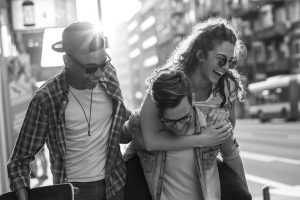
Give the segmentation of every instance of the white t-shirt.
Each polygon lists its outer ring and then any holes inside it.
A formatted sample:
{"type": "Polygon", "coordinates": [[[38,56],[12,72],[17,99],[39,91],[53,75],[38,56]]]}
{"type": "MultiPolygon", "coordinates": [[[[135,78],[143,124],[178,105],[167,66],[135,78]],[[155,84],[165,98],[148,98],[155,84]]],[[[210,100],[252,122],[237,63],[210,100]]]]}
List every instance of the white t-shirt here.
{"type": "MultiPolygon", "coordinates": [[[[161,200],[183,200],[187,199],[190,200],[202,200],[202,192],[197,169],[197,164],[195,152],[193,148],[188,149],[175,151],[166,151],[166,163],[164,177],[161,200]]],[[[194,134],[197,129],[198,131],[198,122],[194,124],[197,118],[193,118],[194,123],[190,127],[184,135],[190,135],[194,134]]],[[[197,115],[194,109],[194,117],[197,115]]]]}
{"type": "Polygon", "coordinates": [[[185,150],[177,151],[167,151],[166,162],[163,186],[162,191],[161,200],[202,200],[201,187],[197,170],[194,149],[190,148],[185,150]]]}
{"type": "Polygon", "coordinates": [[[83,111],[80,105],[81,104],[84,110],[88,120],[90,113],[91,90],[87,89],[83,90],[78,90],[74,88],[70,87],[71,92],[68,93],[69,102],[66,108],[65,113],[66,139],[66,151],[65,164],[68,181],[73,182],[87,182],[100,180],[105,178],[105,167],[107,152],[107,142],[109,137],[109,133],[112,121],[112,113],[113,111],[112,100],[98,84],[93,90],[92,104],[90,126],[91,132],[91,136],[88,136],[88,124],[83,111]],[[72,93],[75,95],[78,100],[78,102],[72,94],[72,93]]]}

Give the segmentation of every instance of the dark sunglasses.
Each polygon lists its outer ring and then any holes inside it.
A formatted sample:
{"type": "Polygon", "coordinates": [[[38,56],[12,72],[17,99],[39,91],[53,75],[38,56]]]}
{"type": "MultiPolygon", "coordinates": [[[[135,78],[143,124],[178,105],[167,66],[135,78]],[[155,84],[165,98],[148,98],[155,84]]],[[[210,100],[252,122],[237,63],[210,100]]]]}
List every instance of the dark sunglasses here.
{"type": "Polygon", "coordinates": [[[217,57],[218,61],[217,63],[219,67],[224,67],[227,63],[229,64],[229,68],[232,69],[236,68],[237,64],[237,59],[235,58],[229,59],[226,57],[217,57]]]}
{"type": "Polygon", "coordinates": [[[73,61],[85,71],[85,73],[89,74],[93,74],[97,72],[99,68],[103,71],[110,65],[111,59],[109,55],[107,54],[106,53],[107,60],[102,63],[98,65],[99,64],[89,64],[85,65],[80,62],[72,56],[70,55],[67,56],[70,57],[72,61],[73,61]]]}
{"type": "Polygon", "coordinates": [[[170,127],[175,126],[175,124],[179,123],[184,124],[190,122],[192,117],[192,114],[187,114],[189,115],[184,116],[181,118],[176,120],[172,120],[168,119],[168,120],[161,119],[162,124],[166,127],[170,127]]]}

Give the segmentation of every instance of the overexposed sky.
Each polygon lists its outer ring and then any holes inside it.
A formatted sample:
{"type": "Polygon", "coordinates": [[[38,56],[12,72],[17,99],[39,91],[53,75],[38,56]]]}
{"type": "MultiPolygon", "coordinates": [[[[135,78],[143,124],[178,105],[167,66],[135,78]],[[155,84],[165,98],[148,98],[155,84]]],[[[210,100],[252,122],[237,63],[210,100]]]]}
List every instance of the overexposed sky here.
{"type": "Polygon", "coordinates": [[[102,6],[103,19],[107,21],[111,21],[109,20],[116,21],[126,21],[130,19],[139,9],[140,8],[140,4],[138,0],[101,0],[102,6]]]}
{"type": "MultiPolygon", "coordinates": [[[[102,17],[104,32],[108,31],[118,24],[119,22],[128,21],[140,8],[140,2],[137,0],[101,0],[102,16],[102,17]]],[[[95,24],[97,24],[99,19],[98,16],[98,10],[97,1],[99,0],[76,0],[77,6],[78,21],[89,21],[95,24]]]]}

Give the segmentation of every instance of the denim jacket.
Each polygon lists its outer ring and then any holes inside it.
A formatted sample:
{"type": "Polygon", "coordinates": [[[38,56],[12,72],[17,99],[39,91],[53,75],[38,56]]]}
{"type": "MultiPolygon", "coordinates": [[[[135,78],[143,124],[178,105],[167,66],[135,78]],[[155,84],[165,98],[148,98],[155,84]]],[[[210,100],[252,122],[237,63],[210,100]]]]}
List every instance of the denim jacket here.
{"type": "MultiPolygon", "coordinates": [[[[167,151],[146,151],[139,141],[141,140],[141,135],[140,116],[139,111],[134,111],[131,115],[129,119],[124,126],[124,131],[131,135],[133,140],[129,146],[125,154],[125,160],[129,160],[132,156],[136,154],[139,156],[140,160],[151,195],[153,200],[160,200],[161,197],[164,179],[167,151]]],[[[216,161],[216,157],[219,152],[219,146],[214,147],[193,148],[196,156],[196,165],[199,179],[203,196],[203,200],[216,200],[221,198],[219,176],[216,161]]],[[[197,112],[198,116],[199,118],[199,112],[197,112]]]]}

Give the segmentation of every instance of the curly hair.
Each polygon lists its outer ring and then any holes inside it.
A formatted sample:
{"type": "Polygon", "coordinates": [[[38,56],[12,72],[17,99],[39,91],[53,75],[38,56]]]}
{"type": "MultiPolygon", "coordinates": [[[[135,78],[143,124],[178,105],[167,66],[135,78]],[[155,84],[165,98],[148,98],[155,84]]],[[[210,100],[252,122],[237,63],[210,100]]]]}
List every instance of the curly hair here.
{"type": "Polygon", "coordinates": [[[236,94],[236,96],[237,100],[241,102],[242,101],[245,99],[246,93],[244,89],[244,85],[246,81],[245,77],[240,75],[235,69],[231,69],[222,75],[213,91],[214,95],[215,94],[218,92],[219,92],[222,99],[222,101],[220,105],[220,107],[224,107],[225,103],[228,102],[230,103],[230,107],[232,103],[229,100],[229,96],[230,98],[231,94],[236,94]],[[235,86],[233,92],[231,89],[230,84],[230,80],[232,80],[235,86]],[[229,95],[227,96],[226,97],[225,90],[226,88],[228,92],[229,90],[229,95]]]}
{"type": "Polygon", "coordinates": [[[154,76],[153,76],[151,80],[150,94],[159,112],[157,115],[162,116],[164,110],[168,108],[173,108],[179,105],[181,101],[184,97],[188,97],[188,101],[192,106],[192,92],[190,82],[188,78],[183,71],[170,69],[161,70],[154,76]]]}
{"type": "MultiPolygon", "coordinates": [[[[183,70],[189,77],[196,70],[197,62],[199,62],[196,56],[196,52],[201,49],[205,56],[208,56],[209,51],[213,50],[217,44],[227,41],[234,45],[234,56],[239,60],[245,57],[247,53],[246,47],[241,40],[238,32],[232,24],[232,23],[225,19],[217,17],[218,18],[209,18],[208,20],[201,22],[193,27],[192,31],[184,40],[180,42],[167,61],[162,67],[154,72],[154,74],[166,68],[169,68],[183,70]]],[[[234,68],[225,73],[219,80],[213,92],[219,92],[222,98],[222,102],[220,106],[223,107],[229,97],[226,96],[225,92],[225,86],[229,87],[229,78],[233,81],[235,85],[235,91],[230,91],[231,93],[236,92],[238,101],[242,101],[245,95],[245,91],[243,85],[244,77],[239,74],[234,68]]]]}

